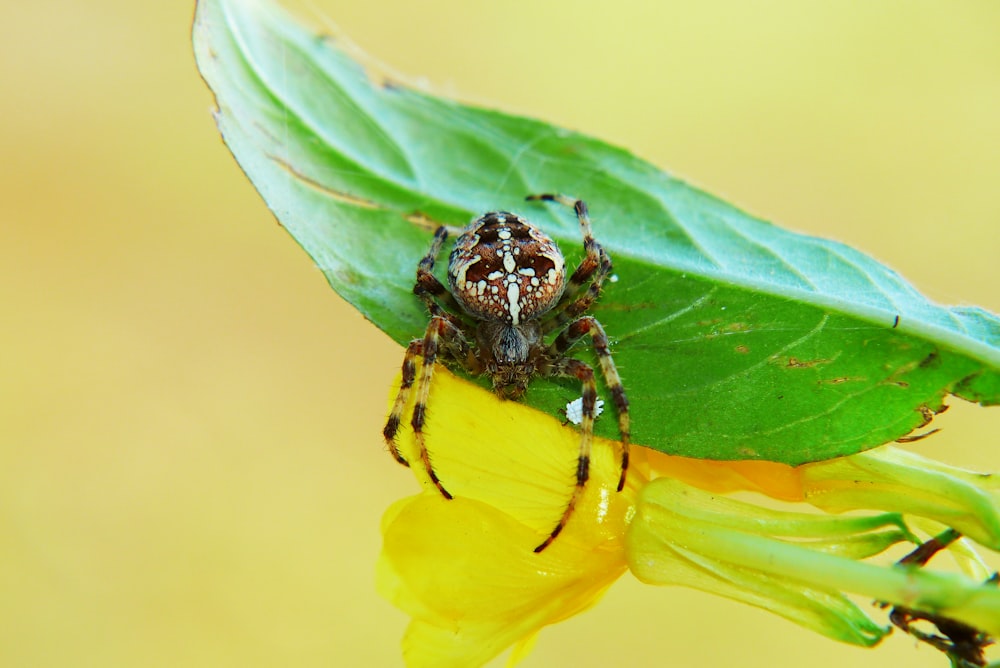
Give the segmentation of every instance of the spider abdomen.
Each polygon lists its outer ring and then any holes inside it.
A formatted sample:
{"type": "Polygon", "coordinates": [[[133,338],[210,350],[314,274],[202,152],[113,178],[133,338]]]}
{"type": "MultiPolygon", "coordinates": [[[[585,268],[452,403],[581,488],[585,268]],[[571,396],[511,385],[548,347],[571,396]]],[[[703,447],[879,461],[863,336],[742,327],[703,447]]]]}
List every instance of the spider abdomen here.
{"type": "Polygon", "coordinates": [[[515,326],[538,317],[552,308],[559,300],[565,288],[565,263],[562,253],[554,241],[540,230],[515,214],[501,211],[487,213],[470,223],[458,238],[449,258],[448,279],[452,294],[465,310],[476,319],[503,322],[515,326]]]}

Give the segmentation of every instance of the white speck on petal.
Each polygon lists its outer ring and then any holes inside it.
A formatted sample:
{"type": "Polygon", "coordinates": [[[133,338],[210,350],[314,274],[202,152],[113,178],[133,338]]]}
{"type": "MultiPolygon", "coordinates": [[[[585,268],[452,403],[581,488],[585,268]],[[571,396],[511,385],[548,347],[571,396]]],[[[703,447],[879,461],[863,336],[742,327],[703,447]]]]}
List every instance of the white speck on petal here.
{"type": "MultiPolygon", "coordinates": [[[[567,403],[565,410],[567,419],[574,425],[579,425],[582,421],[582,410],[583,400],[582,397],[567,403]]],[[[595,403],[595,411],[594,409],[595,418],[603,412],[604,401],[598,398],[595,403]]]]}

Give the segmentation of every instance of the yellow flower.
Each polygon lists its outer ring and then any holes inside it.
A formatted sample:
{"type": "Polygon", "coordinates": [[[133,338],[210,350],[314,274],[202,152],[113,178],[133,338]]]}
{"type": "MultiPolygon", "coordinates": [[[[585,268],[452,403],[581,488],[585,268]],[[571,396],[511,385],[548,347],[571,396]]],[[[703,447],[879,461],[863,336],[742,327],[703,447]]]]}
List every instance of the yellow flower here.
{"type": "MultiPolygon", "coordinates": [[[[417,466],[413,470],[425,487],[422,493],[394,504],[383,520],[384,545],[377,575],[381,593],[413,617],[402,646],[408,666],[478,666],[516,643],[512,663],[527,651],[540,628],[562,620],[593,605],[612,582],[627,570],[623,537],[640,487],[647,481],[642,455],[635,457],[625,489],[617,493],[619,450],[616,443],[597,439],[592,453],[591,476],[581,500],[563,532],[547,549],[537,554],[532,551],[555,527],[572,492],[580,439],[577,429],[513,401],[502,401],[489,392],[475,388],[438,367],[429,402],[425,432],[435,470],[454,499],[447,502],[417,466]]],[[[403,451],[415,462],[408,425],[398,436],[403,451]]]]}
{"type": "MultiPolygon", "coordinates": [[[[445,501],[419,466],[413,469],[424,491],[393,505],[383,519],[384,545],[377,572],[380,593],[413,617],[402,644],[408,666],[480,666],[512,645],[511,666],[528,652],[539,629],[588,609],[626,569],[646,584],[691,586],[758,606],[834,639],[864,646],[875,645],[888,631],[844,595],[848,592],[949,617],[994,634],[1000,633],[1000,590],[982,581],[987,574],[970,546],[960,542],[954,546],[967,575],[862,562],[901,541],[918,542],[911,524],[934,533],[950,526],[994,549],[1000,548],[1000,482],[887,447],[848,457],[794,468],[771,462],[719,462],[673,457],[635,447],[626,488],[618,493],[618,445],[597,438],[585,494],[561,535],[541,554],[532,551],[554,528],[572,492],[579,441],[578,429],[516,402],[502,400],[438,367],[426,413],[426,441],[438,476],[455,499],[445,501]],[[769,508],[721,495],[738,491],[754,491],[784,502],[809,503],[830,513],[851,510],[880,511],[842,516],[769,508]]],[[[416,461],[406,419],[398,437],[403,454],[416,461]]]]}

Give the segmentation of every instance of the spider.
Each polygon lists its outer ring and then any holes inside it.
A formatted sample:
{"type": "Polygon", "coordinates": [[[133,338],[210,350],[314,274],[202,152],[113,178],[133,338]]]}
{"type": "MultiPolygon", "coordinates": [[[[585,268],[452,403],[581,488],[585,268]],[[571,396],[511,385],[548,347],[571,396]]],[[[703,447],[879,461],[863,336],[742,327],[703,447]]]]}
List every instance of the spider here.
{"type": "Polygon", "coordinates": [[[557,525],[534,552],[541,552],[559,535],[571,517],[588,481],[597,392],[594,371],[589,365],[566,354],[583,337],[589,335],[616,407],[621,438],[621,472],[617,490],[624,488],[628,468],[630,432],[628,402],[602,326],[593,316],[583,314],[599,296],[603,282],[613,268],[608,254],[593,237],[586,203],[563,195],[544,194],[528,196],[527,201],[550,201],[573,207],[582,231],[585,256],[567,281],[564,257],[554,241],[524,218],[505,211],[489,212],[472,221],[458,236],[448,262],[448,289],[433,275],[434,264],[449,233],[444,226],[437,228],[429,252],[419,261],[414,292],[425,303],[431,316],[423,338],[410,341],[403,360],[401,384],[383,432],[388,448],[399,463],[410,466],[394,442],[403,411],[415,381],[417,392],[411,423],[419,457],[431,481],[446,499],[452,498],[434,470],[422,433],[435,361],[455,363],[474,375],[488,375],[501,399],[520,399],[534,377],[575,377],[582,385],[581,438],[573,493],[557,525]],[[415,360],[423,357],[421,373],[417,380],[415,360]],[[545,336],[560,330],[551,343],[546,343],[545,336]]]}

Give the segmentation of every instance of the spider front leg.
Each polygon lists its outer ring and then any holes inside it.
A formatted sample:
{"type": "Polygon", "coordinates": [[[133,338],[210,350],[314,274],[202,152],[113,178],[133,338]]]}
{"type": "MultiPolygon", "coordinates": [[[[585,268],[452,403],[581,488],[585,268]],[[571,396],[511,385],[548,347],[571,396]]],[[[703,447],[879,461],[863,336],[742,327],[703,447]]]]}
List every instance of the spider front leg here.
{"type": "MultiPolygon", "coordinates": [[[[625,484],[629,462],[630,427],[629,406],[627,397],[614,361],[610,353],[608,340],[605,332],[599,322],[593,316],[584,316],[571,323],[553,342],[546,353],[550,358],[559,359],[582,337],[589,334],[591,338],[593,347],[598,359],[605,382],[611,393],[617,411],[622,450],[621,455],[621,472],[616,491],[621,491],[625,484]]],[[[584,397],[584,408],[587,401],[584,397]]]]}
{"type": "Polygon", "coordinates": [[[423,338],[412,341],[407,348],[402,367],[402,381],[382,434],[391,452],[400,464],[410,466],[394,441],[411,390],[416,380],[417,392],[411,422],[414,439],[419,457],[430,479],[444,497],[451,500],[452,495],[445,489],[433,468],[424,438],[423,430],[428,398],[435,364],[442,346],[446,355],[468,366],[467,360],[474,359],[471,349],[462,331],[445,315],[433,315],[423,338]],[[417,380],[415,360],[419,356],[424,357],[420,375],[417,380]]]}

